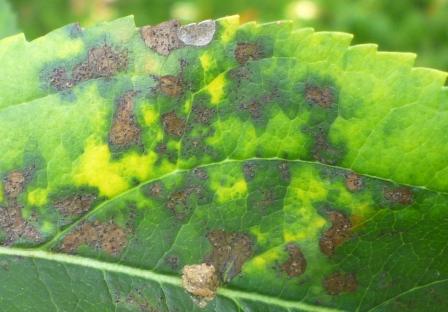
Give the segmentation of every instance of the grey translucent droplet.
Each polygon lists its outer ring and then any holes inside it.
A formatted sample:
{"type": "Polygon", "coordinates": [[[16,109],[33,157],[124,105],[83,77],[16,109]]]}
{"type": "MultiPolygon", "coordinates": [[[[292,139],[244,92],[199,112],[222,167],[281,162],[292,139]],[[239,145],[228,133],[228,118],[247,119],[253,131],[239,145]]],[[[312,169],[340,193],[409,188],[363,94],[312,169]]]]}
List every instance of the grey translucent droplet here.
{"type": "Polygon", "coordinates": [[[180,41],[187,45],[196,46],[204,46],[210,43],[213,39],[216,29],[216,22],[213,20],[206,20],[199,23],[194,23],[183,26],[178,29],[178,37],[180,41]]]}

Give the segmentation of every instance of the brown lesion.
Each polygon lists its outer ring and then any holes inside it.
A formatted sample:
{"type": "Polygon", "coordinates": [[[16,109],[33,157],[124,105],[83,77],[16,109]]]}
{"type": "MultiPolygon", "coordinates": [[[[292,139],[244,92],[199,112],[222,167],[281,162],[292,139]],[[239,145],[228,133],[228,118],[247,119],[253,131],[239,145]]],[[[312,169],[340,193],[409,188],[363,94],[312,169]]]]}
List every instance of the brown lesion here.
{"type": "Polygon", "coordinates": [[[290,277],[296,277],[302,275],[305,271],[307,266],[307,262],[303,254],[298,245],[292,243],[286,244],[285,250],[288,254],[288,258],[285,262],[280,265],[281,270],[286,273],[290,277]]]}
{"type": "Polygon", "coordinates": [[[171,97],[178,97],[182,95],[184,91],[184,83],[181,77],[170,75],[166,75],[159,78],[158,79],[158,85],[157,87],[160,92],[165,95],[171,97]]]}
{"type": "Polygon", "coordinates": [[[134,98],[136,94],[134,91],[127,91],[124,95],[120,97],[118,101],[118,105],[114,116],[109,134],[109,142],[112,146],[121,148],[125,148],[130,146],[139,144],[141,139],[141,131],[140,127],[137,122],[134,112],[134,98]]]}
{"type": "Polygon", "coordinates": [[[181,24],[176,20],[170,20],[159,24],[154,26],[145,26],[140,29],[140,33],[143,40],[146,46],[150,48],[159,54],[166,56],[170,54],[174,50],[179,48],[183,46],[182,41],[178,37],[178,32],[180,28],[181,24]]]}
{"type": "Polygon", "coordinates": [[[234,52],[235,59],[236,59],[238,63],[242,65],[246,63],[250,60],[254,60],[261,59],[264,55],[262,46],[257,43],[243,42],[238,42],[234,52]]]}
{"type": "Polygon", "coordinates": [[[0,228],[4,234],[3,245],[10,245],[22,238],[36,242],[40,241],[42,238],[40,232],[32,225],[37,221],[36,215],[34,214],[26,220],[22,217],[22,210],[23,206],[19,203],[19,196],[25,191],[26,185],[32,177],[34,168],[28,168],[24,170],[16,170],[9,172],[3,180],[3,187],[5,199],[6,199],[5,206],[0,206],[0,228]]]}
{"type": "Polygon", "coordinates": [[[199,197],[204,196],[204,190],[201,186],[197,185],[193,185],[183,189],[175,191],[170,194],[166,203],[166,208],[179,220],[183,220],[190,215],[192,208],[189,204],[189,200],[191,196],[195,195],[199,197]]]}
{"type": "Polygon", "coordinates": [[[343,214],[339,212],[335,211],[328,212],[328,216],[333,225],[328,229],[321,235],[319,243],[320,249],[325,255],[330,256],[334,254],[336,248],[352,237],[352,224],[349,218],[343,214]]]}
{"type": "Polygon", "coordinates": [[[411,205],[413,202],[413,193],[411,188],[407,187],[395,187],[391,188],[388,188],[384,189],[383,194],[385,199],[390,202],[402,205],[411,205]]]}
{"type": "Polygon", "coordinates": [[[342,293],[352,293],[356,291],[358,286],[358,281],[357,283],[356,275],[353,273],[339,272],[335,272],[325,278],[323,285],[328,294],[333,295],[338,295],[342,293]]]}
{"type": "Polygon", "coordinates": [[[240,273],[244,263],[252,257],[253,251],[253,243],[250,237],[246,233],[232,232],[228,232],[221,230],[213,230],[208,233],[207,237],[212,247],[212,252],[208,255],[205,258],[206,263],[212,264],[216,269],[219,276],[220,280],[226,283],[230,281],[240,273]]]}
{"type": "Polygon", "coordinates": [[[53,205],[63,216],[79,216],[90,210],[92,203],[96,200],[96,195],[85,193],[87,194],[76,194],[69,196],[64,197],[56,200],[53,205]]]}
{"type": "Polygon", "coordinates": [[[83,62],[76,64],[72,69],[70,75],[68,70],[62,67],[55,68],[50,75],[49,82],[52,87],[58,91],[61,91],[69,89],[83,81],[99,78],[106,78],[111,77],[119,72],[128,69],[128,54],[127,50],[119,50],[106,43],[104,44],[90,49],[86,58],[83,62]]]}
{"type": "Polygon", "coordinates": [[[353,172],[349,172],[345,177],[345,184],[348,190],[352,192],[360,191],[363,187],[363,181],[362,177],[358,174],[353,172]]]}
{"type": "Polygon", "coordinates": [[[87,245],[112,255],[117,255],[126,247],[130,233],[130,229],[125,229],[119,226],[112,221],[108,222],[92,221],[94,222],[85,222],[81,224],[71,232],[64,237],[59,249],[66,253],[73,253],[82,245],[87,245]]]}
{"type": "Polygon", "coordinates": [[[342,153],[341,150],[333,146],[330,141],[328,131],[323,128],[319,127],[316,129],[306,130],[311,133],[314,139],[314,143],[311,149],[312,156],[314,160],[318,161],[325,164],[333,164],[337,163],[340,158],[342,153]]]}
{"type": "Polygon", "coordinates": [[[176,137],[181,137],[184,133],[186,127],[186,123],[185,119],[178,117],[175,111],[171,111],[162,115],[162,124],[165,132],[170,135],[176,137]]]}
{"type": "Polygon", "coordinates": [[[336,98],[333,89],[329,86],[320,86],[315,84],[307,83],[305,86],[304,92],[305,100],[312,105],[316,105],[323,108],[329,108],[333,106],[336,102],[336,98]]]}

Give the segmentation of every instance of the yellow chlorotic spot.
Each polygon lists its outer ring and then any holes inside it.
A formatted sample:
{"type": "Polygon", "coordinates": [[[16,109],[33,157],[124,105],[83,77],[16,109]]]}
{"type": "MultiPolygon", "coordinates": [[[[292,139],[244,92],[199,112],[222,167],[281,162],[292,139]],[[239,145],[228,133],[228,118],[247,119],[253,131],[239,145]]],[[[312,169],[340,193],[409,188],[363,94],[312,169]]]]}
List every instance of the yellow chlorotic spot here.
{"type": "Polygon", "coordinates": [[[216,105],[220,102],[224,94],[225,77],[224,74],[221,74],[215,78],[209,85],[208,87],[208,91],[211,97],[211,103],[216,105]]]}
{"type": "Polygon", "coordinates": [[[255,226],[250,229],[251,234],[255,236],[256,240],[258,245],[263,245],[268,242],[269,237],[269,233],[264,233],[261,231],[259,226],[255,226]]]}
{"type": "Polygon", "coordinates": [[[2,203],[4,199],[3,185],[4,184],[0,183],[0,203],[2,203]]]}
{"type": "Polygon", "coordinates": [[[188,98],[184,104],[184,113],[188,115],[191,109],[192,105],[192,101],[189,97],[189,100],[188,98]]]}
{"type": "Polygon", "coordinates": [[[218,202],[222,203],[228,201],[244,197],[247,193],[247,184],[245,180],[244,179],[240,179],[234,183],[230,186],[224,186],[220,185],[213,189],[216,191],[218,202]]]}
{"type": "Polygon", "coordinates": [[[280,259],[281,256],[280,251],[278,248],[274,248],[268,250],[262,254],[259,255],[253,258],[250,262],[246,263],[244,272],[256,271],[254,272],[259,272],[260,269],[264,269],[268,267],[271,267],[273,263],[280,259]]]}
{"type": "Polygon", "coordinates": [[[234,37],[236,33],[237,29],[239,25],[239,16],[231,16],[230,17],[226,17],[226,18],[221,20],[221,26],[223,30],[221,36],[221,42],[226,43],[230,42],[234,37]]]}
{"type": "Polygon", "coordinates": [[[62,42],[64,43],[59,45],[58,44],[58,49],[56,50],[57,54],[56,58],[67,58],[80,54],[84,49],[84,42],[80,39],[74,39],[76,40],[71,39],[67,40],[65,37],[62,42]]]}
{"type": "Polygon", "coordinates": [[[111,160],[111,155],[108,145],[101,143],[97,143],[93,140],[89,140],[86,145],[85,152],[80,158],[74,170],[74,182],[79,185],[87,185],[99,188],[100,194],[108,197],[112,197],[124,191],[129,188],[129,179],[136,178],[141,181],[149,178],[152,172],[153,166],[158,156],[153,151],[148,154],[141,155],[133,151],[126,154],[118,161],[111,160]]]}
{"type": "Polygon", "coordinates": [[[325,218],[318,214],[313,204],[314,202],[323,201],[327,198],[328,186],[321,180],[318,172],[313,168],[303,168],[296,169],[292,176],[292,180],[285,198],[285,213],[289,218],[293,217],[296,221],[292,223],[285,224],[283,235],[285,241],[297,241],[311,239],[315,239],[319,234],[327,222],[325,218]]]}
{"type": "Polygon", "coordinates": [[[206,73],[210,68],[212,64],[212,58],[208,52],[204,52],[200,57],[201,66],[206,73]]]}
{"type": "Polygon", "coordinates": [[[156,108],[152,105],[143,105],[142,111],[144,120],[146,126],[151,126],[156,121],[157,121],[159,116],[155,109],[156,108]]]}
{"type": "Polygon", "coordinates": [[[38,206],[42,206],[46,204],[47,202],[48,191],[47,189],[39,188],[29,192],[27,198],[28,204],[38,206]]]}
{"type": "Polygon", "coordinates": [[[148,73],[155,74],[159,73],[161,68],[160,65],[162,64],[161,60],[151,55],[151,56],[147,58],[148,59],[144,61],[144,65],[145,73],[148,73]]]}
{"type": "Polygon", "coordinates": [[[42,224],[41,229],[40,227],[41,232],[49,234],[53,233],[55,229],[55,227],[53,223],[49,221],[44,221],[42,224]]]}

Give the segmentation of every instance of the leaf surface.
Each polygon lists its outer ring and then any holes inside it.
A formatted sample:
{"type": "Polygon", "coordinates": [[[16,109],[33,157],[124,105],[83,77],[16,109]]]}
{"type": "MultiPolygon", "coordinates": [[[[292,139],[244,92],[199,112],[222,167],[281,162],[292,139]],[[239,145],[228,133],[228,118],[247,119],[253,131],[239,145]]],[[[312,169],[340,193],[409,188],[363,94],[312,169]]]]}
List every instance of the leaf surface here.
{"type": "Polygon", "coordinates": [[[289,22],[239,25],[235,16],[190,26],[181,26],[174,22],[137,29],[131,17],[87,29],[72,24],[29,43],[20,35],[0,40],[0,54],[4,63],[0,80],[0,137],[2,189],[0,200],[0,222],[2,245],[0,249],[1,301],[8,311],[24,311],[31,306],[43,310],[201,311],[201,296],[194,298],[181,286],[182,269],[202,262],[213,266],[219,285],[216,296],[204,309],[210,311],[370,311],[420,310],[446,305],[447,277],[448,165],[446,73],[413,67],[413,54],[377,52],[374,45],[350,46],[351,35],[292,28],[289,22]]]}

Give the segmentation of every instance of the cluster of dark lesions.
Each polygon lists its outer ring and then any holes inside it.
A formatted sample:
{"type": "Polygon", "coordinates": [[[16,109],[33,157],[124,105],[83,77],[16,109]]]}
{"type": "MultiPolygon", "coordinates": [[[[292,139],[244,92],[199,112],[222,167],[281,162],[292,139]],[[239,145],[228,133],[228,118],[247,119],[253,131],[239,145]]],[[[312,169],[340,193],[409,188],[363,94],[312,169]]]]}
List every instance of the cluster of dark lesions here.
{"type": "Polygon", "coordinates": [[[162,289],[148,285],[147,281],[143,282],[138,282],[134,280],[132,282],[120,280],[110,276],[107,281],[115,305],[118,310],[122,309],[134,311],[149,312],[166,311],[166,299],[165,294],[162,289]]]}
{"type": "Polygon", "coordinates": [[[326,78],[311,76],[299,83],[297,88],[302,97],[307,109],[311,114],[306,126],[303,127],[303,131],[310,136],[312,142],[309,148],[309,158],[322,163],[331,165],[339,163],[343,156],[344,152],[344,148],[333,143],[331,139],[330,132],[331,127],[338,115],[338,99],[339,89],[330,78],[326,78]]]}
{"type": "Polygon", "coordinates": [[[160,180],[155,181],[143,186],[142,189],[143,194],[160,205],[165,208],[178,224],[186,223],[193,213],[195,208],[199,206],[209,204],[213,198],[213,192],[208,188],[209,177],[205,168],[197,168],[177,177],[180,180],[168,187],[160,180]]]}
{"type": "Polygon", "coordinates": [[[12,170],[3,177],[3,193],[4,203],[0,205],[0,241],[2,245],[11,245],[19,243],[37,243],[43,240],[43,235],[37,230],[38,220],[37,215],[32,213],[30,217],[25,219],[22,213],[23,207],[23,194],[26,188],[27,184],[31,182],[37,168],[33,165],[20,170],[12,170]]]}
{"type": "Polygon", "coordinates": [[[70,89],[82,82],[93,79],[102,78],[110,78],[119,73],[127,71],[129,63],[128,49],[114,46],[108,43],[104,43],[93,47],[88,50],[87,54],[83,60],[71,66],[64,65],[54,67],[50,70],[44,70],[42,79],[48,83],[48,85],[56,91],[62,91],[70,89]]]}

